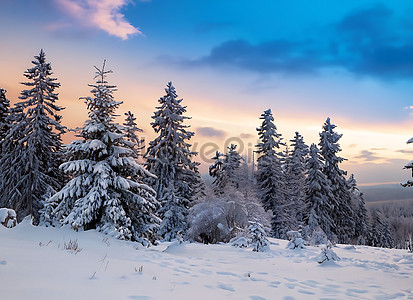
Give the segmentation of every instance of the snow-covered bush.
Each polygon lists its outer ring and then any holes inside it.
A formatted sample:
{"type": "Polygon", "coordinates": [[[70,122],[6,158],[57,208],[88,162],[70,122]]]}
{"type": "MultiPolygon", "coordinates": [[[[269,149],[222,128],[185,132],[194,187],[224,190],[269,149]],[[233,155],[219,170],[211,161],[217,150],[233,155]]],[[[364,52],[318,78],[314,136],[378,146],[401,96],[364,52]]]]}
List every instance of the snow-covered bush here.
{"type": "Polygon", "coordinates": [[[288,239],[289,237],[289,242],[287,245],[287,249],[303,249],[305,248],[303,239],[298,231],[288,231],[287,234],[288,239]]]}
{"type": "Polygon", "coordinates": [[[315,246],[326,244],[328,240],[328,238],[324,231],[318,226],[314,229],[311,232],[309,226],[306,226],[303,231],[303,235],[305,242],[306,240],[306,245],[315,246]]]}
{"type": "Polygon", "coordinates": [[[16,226],[17,222],[16,216],[16,212],[14,210],[6,208],[0,208],[0,224],[8,228],[12,228],[12,227],[16,226]]]}
{"type": "Polygon", "coordinates": [[[317,259],[317,261],[320,265],[321,264],[326,261],[339,261],[340,259],[336,253],[332,250],[332,245],[329,241],[326,245],[326,247],[322,248],[321,254],[320,255],[317,259]]]}
{"type": "Polygon", "coordinates": [[[250,244],[250,242],[248,238],[243,235],[239,235],[241,236],[237,236],[230,240],[230,244],[233,246],[240,248],[245,248],[249,246],[250,244]]]}
{"type": "Polygon", "coordinates": [[[207,243],[229,242],[236,234],[239,230],[247,226],[247,218],[246,213],[242,206],[233,201],[223,198],[215,198],[208,201],[196,204],[190,209],[188,217],[188,223],[189,227],[187,233],[187,238],[190,240],[209,244],[207,243]]]}
{"type": "Polygon", "coordinates": [[[269,242],[267,239],[267,235],[261,223],[249,221],[250,224],[248,228],[248,236],[250,239],[251,244],[253,248],[252,250],[258,252],[264,252],[269,250],[269,242]]]}

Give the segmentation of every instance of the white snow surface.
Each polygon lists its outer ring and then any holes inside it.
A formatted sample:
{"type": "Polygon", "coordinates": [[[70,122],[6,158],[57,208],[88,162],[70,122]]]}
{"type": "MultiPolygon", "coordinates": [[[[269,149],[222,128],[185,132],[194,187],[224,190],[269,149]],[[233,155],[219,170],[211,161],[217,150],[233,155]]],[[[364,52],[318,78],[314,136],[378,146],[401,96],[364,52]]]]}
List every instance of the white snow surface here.
{"type": "Polygon", "coordinates": [[[319,265],[317,261],[322,247],[307,247],[303,249],[285,249],[288,241],[269,239],[271,243],[269,252],[254,252],[249,248],[238,248],[227,244],[211,245],[171,242],[148,248],[138,248],[138,244],[114,239],[96,231],[76,232],[67,227],[59,228],[34,227],[27,220],[13,228],[0,227],[0,286],[2,295],[9,295],[11,299],[198,299],[248,299],[252,300],[277,299],[413,299],[413,254],[403,250],[387,249],[359,246],[338,245],[332,249],[342,258],[339,262],[329,262],[319,265]],[[63,249],[70,242],[78,244],[78,251],[63,249]]]}

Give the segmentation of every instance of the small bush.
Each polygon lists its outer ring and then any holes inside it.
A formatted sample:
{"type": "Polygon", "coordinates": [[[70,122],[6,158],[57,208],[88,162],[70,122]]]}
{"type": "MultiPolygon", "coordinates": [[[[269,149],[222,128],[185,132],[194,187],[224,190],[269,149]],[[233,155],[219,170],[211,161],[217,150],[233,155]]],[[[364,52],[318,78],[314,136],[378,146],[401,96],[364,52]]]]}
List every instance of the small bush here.
{"type": "Polygon", "coordinates": [[[288,239],[289,237],[289,242],[287,246],[288,249],[305,249],[303,237],[302,239],[300,232],[296,231],[288,231],[287,234],[288,239]]]}
{"type": "Polygon", "coordinates": [[[207,244],[211,243],[228,242],[240,231],[248,225],[247,216],[245,211],[242,206],[233,201],[227,201],[227,199],[216,198],[211,200],[194,205],[190,210],[188,218],[189,224],[189,228],[187,232],[187,236],[189,240],[200,242],[207,244]]]}
{"type": "Polygon", "coordinates": [[[340,259],[336,253],[332,250],[332,245],[329,241],[326,246],[326,247],[323,248],[320,255],[317,259],[317,262],[320,264],[324,263],[326,261],[339,261],[340,259]]]}
{"type": "Polygon", "coordinates": [[[72,242],[71,238],[68,243],[64,242],[63,248],[66,250],[71,251],[75,254],[76,254],[82,251],[82,248],[79,248],[79,246],[77,240],[73,240],[72,242]]]}

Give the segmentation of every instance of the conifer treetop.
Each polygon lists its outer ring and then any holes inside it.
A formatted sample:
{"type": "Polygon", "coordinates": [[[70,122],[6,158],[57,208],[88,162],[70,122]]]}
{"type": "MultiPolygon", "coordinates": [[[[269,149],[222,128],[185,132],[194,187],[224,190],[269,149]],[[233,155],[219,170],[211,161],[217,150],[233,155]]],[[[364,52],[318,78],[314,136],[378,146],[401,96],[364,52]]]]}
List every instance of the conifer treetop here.
{"type": "Polygon", "coordinates": [[[281,145],[286,146],[282,141],[281,134],[277,133],[277,128],[274,123],[274,117],[270,108],[262,113],[259,120],[263,120],[261,126],[257,128],[258,134],[260,141],[256,146],[258,149],[256,153],[264,155],[275,155],[275,148],[279,149],[281,145]]]}

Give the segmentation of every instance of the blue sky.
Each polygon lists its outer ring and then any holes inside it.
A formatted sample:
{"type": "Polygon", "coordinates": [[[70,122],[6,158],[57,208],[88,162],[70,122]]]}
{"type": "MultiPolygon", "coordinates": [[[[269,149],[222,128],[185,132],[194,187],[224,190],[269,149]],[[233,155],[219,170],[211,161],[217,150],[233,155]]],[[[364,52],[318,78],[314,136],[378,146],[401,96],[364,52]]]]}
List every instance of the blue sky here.
{"type": "Polygon", "coordinates": [[[149,139],[153,136],[149,125],[156,101],[163,93],[163,88],[170,79],[188,107],[197,145],[213,142],[224,148],[223,141],[231,137],[244,137],[245,145],[256,143],[255,127],[259,126],[258,116],[268,107],[273,110],[278,128],[286,139],[292,139],[295,130],[301,131],[307,143],[318,142],[318,133],[328,115],[343,135],[342,144],[342,155],[349,159],[342,167],[356,174],[359,182],[364,184],[400,181],[409,174],[401,169],[413,151],[405,142],[413,133],[413,34],[413,1],[252,1],[240,0],[178,1],[156,0],[148,1],[106,0],[3,0],[0,15],[0,62],[3,66],[0,76],[0,85],[8,90],[8,97],[14,102],[21,90],[22,73],[29,67],[32,57],[43,48],[52,64],[56,76],[62,84],[60,91],[60,103],[67,107],[63,122],[70,126],[80,126],[86,117],[86,107],[77,99],[90,93],[87,84],[93,81],[93,65],[99,65],[105,59],[114,71],[113,80],[119,87],[118,97],[125,102],[120,113],[130,109],[137,115],[149,139]]]}

